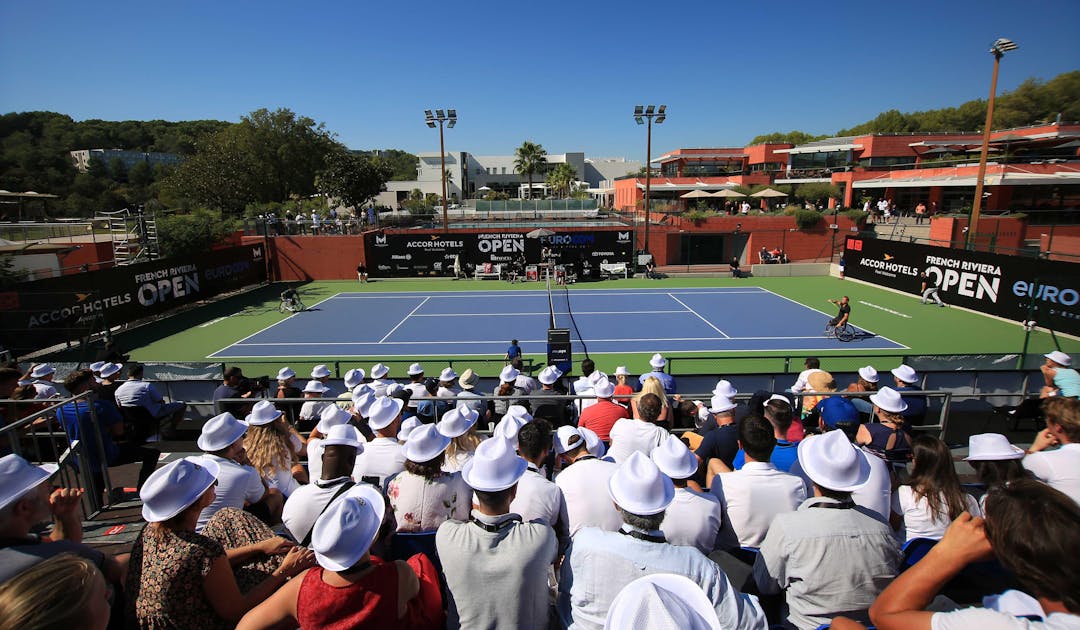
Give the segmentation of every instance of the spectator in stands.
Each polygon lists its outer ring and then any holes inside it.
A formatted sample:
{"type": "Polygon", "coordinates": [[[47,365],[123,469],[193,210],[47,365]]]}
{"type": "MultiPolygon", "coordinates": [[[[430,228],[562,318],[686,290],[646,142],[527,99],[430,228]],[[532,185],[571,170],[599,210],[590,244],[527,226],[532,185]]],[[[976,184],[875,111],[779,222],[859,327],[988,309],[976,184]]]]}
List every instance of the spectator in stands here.
{"type": "Polygon", "coordinates": [[[439,433],[435,425],[426,425],[413,431],[402,448],[406,459],[403,471],[392,477],[386,482],[386,493],[393,511],[398,532],[434,531],[447,519],[464,520],[468,518],[472,504],[472,493],[459,472],[447,473],[442,470],[445,452],[452,439],[439,433]]]}
{"type": "Polygon", "coordinates": [[[321,439],[318,450],[321,476],[311,483],[299,487],[285,501],[281,520],[294,539],[304,546],[309,546],[314,523],[334,499],[355,485],[351,478],[358,454],[364,450],[363,439],[358,429],[350,424],[340,424],[330,428],[325,438],[321,439]]]}
{"type": "MultiPolygon", "coordinates": [[[[187,408],[187,404],[181,401],[165,402],[163,397],[150,382],[143,380],[144,366],[138,363],[128,365],[128,379],[119,385],[115,391],[115,401],[121,407],[140,407],[146,410],[154,420],[154,429],[148,434],[153,435],[161,421],[168,420],[168,433],[175,433],[176,427],[183,418],[187,408]]],[[[110,364],[102,368],[102,377],[105,382],[109,382],[109,374],[117,364],[110,364]]]]}
{"type": "MultiPolygon", "coordinates": [[[[858,392],[871,393],[876,392],[878,388],[879,376],[875,368],[871,366],[865,366],[858,369],[858,377],[856,382],[850,384],[845,391],[852,392],[858,392]]],[[[872,405],[867,398],[857,397],[853,397],[849,399],[860,413],[869,415],[872,414],[872,405]]]]}
{"type": "Polygon", "coordinates": [[[659,447],[653,450],[651,457],[657,468],[671,479],[675,488],[673,500],[666,510],[660,528],[668,542],[674,545],[694,547],[706,555],[721,547],[722,528],[725,524],[720,502],[712,495],[689,488],[688,482],[698,471],[698,459],[678,437],[670,434],[659,447]]]}
{"type": "Polygon", "coordinates": [[[900,551],[889,526],[874,513],[858,506],[852,501],[851,492],[867,483],[870,477],[869,456],[853,446],[839,430],[809,437],[798,446],[799,463],[813,483],[814,496],[802,503],[796,512],[777,515],[769,527],[754,566],[754,577],[761,594],[786,593],[789,623],[799,628],[815,628],[842,613],[866,620],[866,611],[886,585],[896,576],[900,561],[900,551]]]}
{"type": "Polygon", "coordinates": [[[561,490],[540,471],[545,466],[553,447],[551,425],[541,418],[521,426],[517,435],[517,449],[519,454],[527,463],[527,469],[519,481],[515,496],[510,505],[510,511],[519,515],[524,522],[540,520],[552,527],[559,542],[560,554],[569,541],[568,515],[565,501],[561,490]]]}
{"type": "Polygon", "coordinates": [[[436,535],[436,545],[446,579],[449,628],[527,628],[547,630],[549,626],[548,567],[555,562],[558,550],[556,537],[550,526],[542,522],[523,523],[520,516],[511,511],[511,503],[515,498],[519,481],[527,470],[527,462],[515,454],[512,445],[502,440],[489,440],[479,447],[474,458],[465,465],[462,476],[475,495],[476,508],[472,510],[470,520],[452,519],[441,524],[436,535]]]}
{"type": "Polygon", "coordinates": [[[510,366],[519,372],[515,380],[515,386],[521,389],[527,394],[539,389],[540,385],[538,381],[525,372],[523,361],[523,357],[519,356],[511,360],[510,366]]]}
{"type": "Polygon", "coordinates": [[[1036,477],[1080,503],[1080,399],[1060,397],[1049,397],[1043,404],[1043,411],[1046,418],[1046,428],[1037,435],[1026,456],[1023,460],[1023,466],[1036,477]],[[1059,448],[1049,450],[1053,445],[1059,448]]]}
{"type": "Polygon", "coordinates": [[[404,405],[400,399],[383,397],[374,400],[369,408],[368,425],[375,432],[376,438],[366,444],[363,452],[358,454],[354,475],[381,488],[387,479],[405,470],[406,457],[401,444],[397,442],[396,437],[401,427],[401,411],[404,405]]]}
{"type": "Polygon", "coordinates": [[[638,398],[636,417],[621,419],[615,422],[610,431],[611,445],[609,455],[615,462],[620,463],[628,459],[632,452],[640,452],[647,456],[667,438],[668,432],[655,423],[663,406],[660,397],[654,394],[647,393],[638,398]]]}
{"type": "MultiPolygon", "coordinates": [[[[581,374],[577,380],[572,383],[570,388],[569,393],[581,396],[592,396],[595,383],[593,379],[593,374],[598,374],[595,368],[595,363],[592,359],[586,358],[581,363],[581,374]]],[[[579,413],[586,407],[594,403],[595,401],[582,399],[573,401],[579,413]]]]}
{"type": "Polygon", "coordinates": [[[622,519],[606,495],[606,485],[618,466],[613,462],[597,458],[588,451],[586,440],[577,428],[567,426],[558,428],[555,437],[555,451],[565,461],[562,471],[554,480],[556,485],[562,492],[567,510],[569,533],[572,537],[583,527],[595,527],[611,531],[618,530],[622,519]]]}
{"type": "Polygon", "coordinates": [[[232,366],[225,370],[223,383],[216,388],[211,398],[215,404],[215,408],[221,412],[226,412],[241,416],[245,415],[250,411],[251,403],[218,403],[221,399],[250,398],[256,394],[257,390],[244,386],[245,379],[241,368],[237,366],[232,366]]]}
{"type": "Polygon", "coordinates": [[[820,366],[820,360],[816,357],[807,357],[804,362],[804,370],[800,373],[795,382],[788,390],[793,393],[800,393],[808,389],[810,375],[821,371],[820,366]]]}
{"type": "Polygon", "coordinates": [[[500,438],[511,443],[516,443],[519,430],[528,423],[532,421],[532,417],[521,405],[511,405],[507,412],[495,427],[491,436],[500,438]]]}
{"type": "MultiPolygon", "coordinates": [[[[803,423],[816,423],[823,432],[829,430],[840,428],[851,438],[855,437],[860,426],[860,418],[859,411],[849,397],[834,395],[821,397],[813,407],[809,409],[803,423]]],[[[835,390],[835,382],[830,382],[823,391],[831,392],[835,390]]]]}
{"type": "Polygon", "coordinates": [[[660,403],[660,409],[656,419],[651,421],[666,429],[672,428],[674,413],[665,391],[659,379],[650,376],[642,384],[640,392],[631,399],[630,409],[631,413],[631,417],[640,417],[640,412],[638,406],[640,399],[644,396],[650,394],[656,396],[660,403]]]}
{"type": "Polygon", "coordinates": [[[541,384],[541,389],[531,392],[531,396],[553,397],[549,399],[532,399],[532,415],[536,418],[543,418],[551,422],[553,426],[558,427],[569,424],[571,420],[570,407],[567,401],[562,398],[553,398],[561,395],[556,389],[556,385],[563,373],[553,365],[549,365],[541,371],[538,378],[541,384]]]}
{"type": "Polygon", "coordinates": [[[860,425],[856,434],[856,443],[863,445],[887,461],[894,462],[903,462],[907,460],[911,450],[911,437],[905,429],[905,412],[909,405],[898,392],[888,387],[884,387],[869,398],[874,407],[877,422],[872,422],[860,425]]]}
{"type": "Polygon", "coordinates": [[[913,439],[913,465],[910,477],[903,485],[898,486],[893,496],[891,523],[898,532],[902,524],[907,541],[917,538],[941,539],[950,523],[965,511],[974,516],[981,516],[979,505],[974,497],[962,491],[950,450],[946,444],[935,436],[919,435],[913,439]]]}
{"type": "Polygon", "coordinates": [[[403,386],[413,393],[409,403],[410,409],[415,409],[417,400],[420,397],[426,396],[427,392],[424,385],[425,377],[424,369],[422,365],[418,363],[413,363],[407,369],[407,375],[410,382],[403,386]]]}
{"type": "Polygon", "coordinates": [[[486,427],[490,416],[489,401],[485,399],[485,395],[477,391],[475,387],[479,384],[480,378],[471,368],[466,370],[459,376],[458,383],[461,389],[457,396],[459,401],[458,405],[464,404],[477,413],[479,422],[482,427],[486,427]]]}
{"type": "Polygon", "coordinates": [[[610,444],[610,432],[615,423],[621,419],[629,419],[630,415],[626,407],[612,401],[616,388],[606,378],[592,389],[597,398],[596,403],[583,410],[579,418],[578,427],[587,428],[595,432],[601,441],[610,444]]]}
{"type": "MultiPolygon", "coordinates": [[[[348,370],[344,376],[345,391],[336,397],[343,402],[339,402],[338,406],[344,409],[350,409],[352,406],[352,399],[354,396],[354,391],[358,386],[362,385],[366,375],[363,369],[356,368],[348,370]]],[[[370,389],[367,385],[363,385],[366,389],[370,389]]]]}
{"type": "Polygon", "coordinates": [[[695,453],[698,458],[703,464],[703,471],[707,473],[699,478],[699,482],[703,487],[707,486],[711,478],[721,470],[734,470],[734,459],[739,450],[737,429],[735,418],[736,403],[724,396],[714,395],[711,399],[709,410],[715,428],[705,431],[702,440],[695,453]],[[714,465],[713,460],[719,462],[714,465]]]}
{"type": "MultiPolygon", "coordinates": [[[[116,392],[125,381],[120,380],[120,375],[124,366],[117,363],[106,363],[95,373],[96,379],[96,389],[99,396],[107,400],[116,400],[115,397],[116,392]]],[[[123,406],[119,401],[116,401],[118,405],[123,406]]],[[[129,370],[129,379],[130,377],[130,368],[129,370]]]]}
{"type": "Polygon", "coordinates": [[[559,584],[558,611],[562,623],[568,627],[587,629],[602,628],[610,606],[621,589],[636,579],[650,573],[672,573],[685,576],[700,586],[708,594],[724,629],[761,628],[766,625],[765,617],[755,600],[737,591],[717,565],[694,547],[670,545],[660,529],[666,510],[674,499],[675,491],[671,480],[645,455],[634,453],[620,466],[607,484],[607,493],[617,507],[623,523],[618,532],[589,528],[582,529],[574,536],[561,568],[559,584]]]}
{"type": "Polygon", "coordinates": [[[386,378],[389,372],[389,367],[381,363],[377,363],[371,367],[370,375],[373,380],[370,385],[377,396],[381,396],[385,394],[386,389],[396,381],[386,378]]]}
{"type": "Polygon", "coordinates": [[[675,380],[673,376],[663,371],[668,362],[661,354],[657,353],[652,356],[649,362],[652,369],[649,373],[643,374],[639,377],[639,386],[643,386],[646,380],[650,377],[655,377],[662,385],[666,394],[671,395],[677,393],[677,389],[675,380]]]}
{"type": "Polygon", "coordinates": [[[942,540],[921,560],[898,577],[877,599],[869,613],[878,630],[998,628],[1059,628],[1076,627],[1080,621],[1080,600],[1076,586],[1080,579],[1080,564],[1074,561],[1080,554],[1080,508],[1064,494],[1033,480],[1022,480],[996,487],[986,498],[986,521],[963,514],[950,526],[942,540]],[[926,610],[934,596],[967,565],[995,557],[1015,575],[1025,596],[1015,591],[1008,592],[1012,600],[1026,599],[1025,610],[992,610],[988,608],[966,608],[949,612],[933,612],[926,610]],[[1042,621],[1032,621],[1019,616],[1030,612],[1041,613],[1042,621]]]}
{"type": "Polygon", "coordinates": [[[1058,350],[1045,354],[1046,361],[1040,368],[1046,383],[1041,390],[1041,397],[1045,398],[1051,396],[1062,396],[1072,398],[1080,398],[1080,373],[1071,367],[1071,357],[1067,354],[1058,350]]]}
{"type": "MultiPolygon", "coordinates": [[[[792,408],[787,399],[782,396],[776,395],[769,399],[764,406],[764,418],[772,425],[777,441],[772,453],[770,460],[780,472],[788,472],[797,459],[797,443],[788,439],[793,419],[792,408]]],[[[745,455],[741,449],[734,457],[733,464],[734,471],[739,469],[743,466],[745,455]]],[[[728,472],[721,470],[717,472],[728,472]]]]}
{"type": "Polygon", "coordinates": [[[52,383],[55,377],[56,369],[50,364],[44,363],[34,365],[29,373],[29,380],[36,390],[36,394],[35,398],[40,399],[60,398],[59,393],[52,383]]]}
{"type": "MultiPolygon", "coordinates": [[[[801,418],[807,418],[818,403],[828,397],[828,393],[835,392],[837,388],[834,378],[829,372],[823,370],[819,370],[808,375],[807,386],[803,391],[806,392],[819,392],[814,394],[803,396],[801,400],[801,418]]],[[[797,422],[792,426],[798,425],[801,430],[801,423],[797,422]]],[[[802,438],[800,436],[792,441],[797,441],[802,438]]]]}
{"type": "Polygon", "coordinates": [[[310,375],[311,379],[319,382],[326,387],[325,397],[331,398],[336,396],[331,389],[329,382],[333,372],[324,364],[320,364],[313,367],[310,375]]]}
{"type": "Polygon", "coordinates": [[[319,422],[311,432],[307,441],[306,448],[308,463],[308,479],[321,479],[322,471],[322,447],[323,441],[336,426],[345,425],[353,426],[353,415],[335,405],[326,405],[321,412],[319,422]]]}
{"type": "Polygon", "coordinates": [[[454,472],[463,470],[464,466],[473,456],[481,441],[476,432],[476,428],[479,415],[473,410],[461,403],[457,408],[447,411],[435,426],[442,435],[452,439],[446,450],[444,461],[442,468],[445,472],[454,472]]]}
{"type": "MultiPolygon", "coordinates": [[[[192,458],[179,460],[165,466],[153,475],[141,493],[143,501],[142,515],[148,524],[139,535],[132,549],[127,578],[129,617],[141,627],[219,628],[233,625],[251,608],[269,596],[289,579],[313,564],[314,558],[311,552],[295,546],[281,538],[271,537],[260,542],[228,549],[212,536],[196,533],[196,525],[201,513],[215,501],[215,480],[221,471],[213,460],[192,458]],[[284,556],[273,570],[246,592],[238,583],[232,566],[255,556],[284,556]]],[[[222,522],[222,530],[242,522],[246,515],[238,510],[222,510],[211,522],[212,526],[222,522]]],[[[242,534],[229,531],[230,536],[242,534]]]]}
{"type": "Polygon", "coordinates": [[[299,425],[300,430],[310,429],[318,419],[324,408],[331,403],[327,401],[320,401],[328,390],[322,383],[316,380],[311,380],[306,383],[302,392],[303,396],[306,400],[302,405],[299,414],[299,425]]]}
{"type": "MultiPolygon", "coordinates": [[[[274,397],[278,399],[295,398],[299,398],[303,397],[303,392],[300,388],[296,386],[296,372],[286,365],[276,374],[277,386],[274,397]]],[[[284,413],[289,423],[295,426],[298,424],[300,407],[302,403],[294,402],[278,402],[277,405],[284,413]]]]}
{"type": "Polygon", "coordinates": [[[627,407],[630,402],[630,398],[634,392],[634,387],[626,382],[631,375],[626,366],[618,366],[614,373],[616,380],[614,394],[615,392],[615,401],[627,407]]]}
{"type": "Polygon", "coordinates": [[[33,630],[57,628],[83,628],[89,630],[105,630],[109,625],[113,596],[112,588],[92,561],[70,553],[65,553],[36,564],[9,581],[0,583],[0,627],[33,630]]]}
{"type": "Polygon", "coordinates": [[[900,392],[903,399],[907,406],[903,413],[904,420],[911,426],[916,426],[923,423],[927,409],[927,397],[908,393],[922,391],[918,385],[919,377],[915,370],[909,366],[902,364],[890,371],[894,377],[897,392],[900,392]]]}
{"type": "Polygon", "coordinates": [[[985,491],[980,500],[980,508],[984,508],[985,498],[990,489],[996,486],[1031,477],[1030,473],[1024,468],[1021,461],[1024,457],[1026,451],[1011,444],[1005,436],[997,433],[986,433],[969,436],[968,456],[964,458],[974,469],[979,483],[984,486],[985,491]]]}
{"type": "Polygon", "coordinates": [[[455,381],[460,377],[451,367],[447,367],[441,371],[439,378],[439,385],[435,396],[439,398],[449,399],[456,398],[458,392],[455,386],[455,381]]]}
{"type": "Polygon", "coordinates": [[[510,406],[520,404],[515,396],[525,395],[525,391],[515,385],[520,372],[512,366],[505,366],[500,373],[500,384],[494,394],[495,397],[492,402],[492,420],[497,422],[501,419],[510,406]]]}
{"type": "Polygon", "coordinates": [[[287,499],[300,485],[308,483],[308,474],[300,462],[300,455],[304,449],[304,442],[300,435],[283,419],[283,412],[279,410],[268,400],[262,400],[255,404],[251,413],[244,419],[249,427],[246,437],[245,449],[251,464],[261,476],[267,487],[276,489],[287,499]]]}
{"type": "Polygon", "coordinates": [[[245,448],[245,437],[248,426],[226,412],[213,417],[204,424],[196,445],[206,454],[201,458],[220,470],[215,476],[217,489],[215,495],[198,516],[195,531],[202,532],[215,513],[226,508],[247,509],[267,523],[279,522],[284,497],[279,490],[269,488],[249,461],[245,448]]]}
{"type": "MultiPolygon", "coordinates": [[[[83,474],[90,474],[94,480],[97,488],[109,493],[111,497],[116,498],[109,488],[105,488],[104,466],[112,467],[139,462],[141,466],[136,487],[141,488],[155,468],[161,451],[129,441],[116,441],[124,437],[124,422],[115,404],[110,401],[85,399],[64,404],[56,413],[72,445],[78,440],[83,445],[81,452],[86,454],[85,460],[78,464],[82,467],[83,474]]],[[[73,397],[89,390],[96,383],[90,370],[78,370],[70,373],[65,379],[64,386],[73,397]]]]}
{"type": "Polygon", "coordinates": [[[719,501],[724,511],[724,518],[737,539],[737,546],[756,548],[760,547],[776,515],[795,511],[806,498],[806,492],[801,478],[778,470],[770,460],[772,452],[777,442],[772,426],[766,419],[756,416],[748,416],[738,426],[738,443],[745,455],[745,463],[739,470],[713,476],[709,485],[710,491],[719,501]]]}
{"type": "Polygon", "coordinates": [[[667,630],[673,628],[684,630],[715,630],[721,628],[720,621],[709,598],[699,585],[683,576],[670,574],[650,574],[637,579],[622,588],[610,605],[604,628],[634,628],[638,630],[667,630]]]}

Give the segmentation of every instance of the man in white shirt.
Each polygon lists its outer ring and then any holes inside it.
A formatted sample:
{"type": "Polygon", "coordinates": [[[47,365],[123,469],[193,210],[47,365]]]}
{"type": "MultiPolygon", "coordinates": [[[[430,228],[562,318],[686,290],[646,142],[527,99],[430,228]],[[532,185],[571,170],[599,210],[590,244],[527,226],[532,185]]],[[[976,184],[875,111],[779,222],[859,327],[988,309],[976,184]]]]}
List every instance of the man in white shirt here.
{"type": "Polygon", "coordinates": [[[411,392],[408,408],[415,413],[419,398],[428,396],[427,390],[424,384],[425,379],[423,366],[418,363],[413,363],[408,367],[407,372],[410,382],[403,387],[411,392]]]}
{"type": "Polygon", "coordinates": [[[284,499],[280,491],[268,488],[257,471],[251,466],[244,448],[244,439],[248,426],[227,412],[212,418],[206,422],[197,441],[198,447],[205,453],[203,457],[216,463],[220,467],[214,501],[200,513],[195,531],[200,531],[216,512],[224,508],[251,508],[251,512],[269,524],[279,522],[284,499]]]}
{"type": "Polygon", "coordinates": [[[310,380],[306,384],[303,390],[303,395],[306,400],[301,407],[299,415],[299,420],[302,427],[306,428],[317,422],[324,407],[331,403],[328,401],[319,401],[328,390],[319,380],[310,380]]]}
{"type": "Polygon", "coordinates": [[[1046,398],[1042,405],[1046,421],[1047,428],[1039,433],[1023,460],[1023,466],[1039,479],[1067,495],[1080,505],[1080,399],[1060,396],[1046,398]],[[1055,445],[1060,445],[1058,449],[1045,450],[1055,445]]]}
{"type": "Polygon", "coordinates": [[[386,389],[396,381],[386,378],[389,372],[389,367],[380,363],[373,365],[371,370],[370,375],[373,380],[370,385],[374,391],[376,395],[380,397],[385,395],[386,389]]]}
{"type": "Polygon", "coordinates": [[[302,544],[309,536],[315,522],[335,496],[338,496],[353,485],[351,475],[358,452],[363,452],[362,436],[356,428],[345,423],[331,428],[328,434],[321,442],[321,476],[312,483],[300,486],[285,501],[281,520],[297,542],[302,544]]]}
{"type": "Polygon", "coordinates": [[[404,470],[405,456],[401,445],[396,438],[402,422],[401,411],[404,403],[399,399],[383,396],[373,401],[369,409],[368,424],[375,433],[376,437],[365,445],[363,452],[358,454],[353,477],[359,475],[360,479],[382,488],[386,478],[404,470]]]}
{"type": "MultiPolygon", "coordinates": [[[[731,544],[723,545],[722,529],[725,523],[720,502],[710,494],[699,492],[687,487],[687,481],[697,473],[699,463],[697,458],[681,440],[670,434],[661,446],[653,450],[651,457],[659,470],[672,479],[675,490],[674,499],[667,509],[660,528],[668,542],[674,545],[695,547],[704,554],[708,555],[717,549],[731,544]]],[[[734,540],[728,527],[728,540],[734,540]]]]}
{"type": "Polygon", "coordinates": [[[798,393],[806,390],[808,386],[809,375],[816,372],[823,372],[820,368],[820,360],[815,357],[808,357],[804,363],[804,370],[799,375],[795,383],[788,390],[794,393],[798,393]]]}
{"type": "Polygon", "coordinates": [[[326,389],[323,396],[329,398],[336,397],[329,385],[330,378],[332,374],[329,368],[325,364],[315,365],[311,373],[311,378],[321,383],[326,389]]]}
{"type": "Polygon", "coordinates": [[[436,393],[436,398],[446,398],[450,399],[455,398],[459,392],[455,389],[454,382],[459,376],[451,367],[447,367],[440,372],[439,381],[439,386],[436,393]]]}
{"type": "Polygon", "coordinates": [[[33,380],[28,384],[33,384],[36,391],[35,399],[45,399],[58,398],[59,394],[52,382],[55,377],[56,370],[50,363],[34,365],[29,376],[33,380]]]}
{"type": "Polygon", "coordinates": [[[344,376],[345,391],[337,396],[339,402],[337,404],[340,408],[348,410],[353,407],[352,399],[355,397],[355,388],[362,384],[366,375],[363,369],[349,369],[344,376]]]}
{"type": "Polygon", "coordinates": [[[710,491],[723,506],[725,517],[737,537],[739,546],[757,548],[761,545],[775,516],[779,514],[795,511],[807,497],[802,478],[780,471],[769,461],[776,441],[772,426],[766,419],[756,416],[749,416],[738,425],[739,445],[745,454],[746,461],[742,469],[714,476],[710,485],[710,491]]]}
{"type": "Polygon", "coordinates": [[[571,537],[583,527],[595,527],[613,532],[620,527],[622,520],[607,494],[607,483],[617,468],[615,463],[599,459],[588,452],[586,440],[575,427],[564,426],[557,430],[555,440],[556,453],[569,463],[555,479],[556,486],[562,491],[568,518],[568,526],[571,537]]]}
{"type": "Polygon", "coordinates": [[[540,520],[552,527],[558,539],[560,553],[569,541],[568,517],[566,506],[561,489],[540,472],[552,448],[552,436],[550,424],[541,418],[523,425],[518,432],[517,441],[518,454],[527,461],[527,470],[519,481],[516,495],[510,506],[510,511],[519,514],[524,522],[540,520]]]}
{"type": "Polygon", "coordinates": [[[616,462],[622,462],[634,451],[640,452],[647,456],[651,454],[652,450],[664,441],[668,435],[667,431],[654,423],[658,418],[662,408],[662,404],[658,396],[650,393],[642,395],[639,399],[637,405],[639,418],[633,419],[620,419],[610,429],[611,446],[607,454],[616,462]]]}
{"type": "MultiPolygon", "coordinates": [[[[597,377],[601,374],[595,371],[595,364],[592,359],[586,358],[581,363],[581,375],[577,380],[572,383],[572,393],[581,396],[589,396],[593,395],[595,382],[594,375],[597,377]]],[[[586,408],[597,401],[589,399],[578,399],[574,401],[578,416],[586,408]]]]}
{"type": "Polygon", "coordinates": [[[143,380],[144,368],[142,364],[135,363],[128,366],[128,379],[119,385],[114,395],[117,405],[121,407],[142,407],[156,420],[168,419],[173,431],[183,418],[187,408],[186,403],[181,401],[165,403],[163,397],[152,384],[143,380]]]}

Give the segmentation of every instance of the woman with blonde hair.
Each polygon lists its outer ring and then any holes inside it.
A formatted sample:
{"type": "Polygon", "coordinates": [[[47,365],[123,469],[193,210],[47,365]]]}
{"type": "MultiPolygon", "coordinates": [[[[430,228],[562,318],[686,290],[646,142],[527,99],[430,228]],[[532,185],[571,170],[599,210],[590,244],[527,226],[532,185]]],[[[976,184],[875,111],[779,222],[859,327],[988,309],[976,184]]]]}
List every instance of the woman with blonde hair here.
{"type": "Polygon", "coordinates": [[[660,381],[657,378],[649,376],[644,382],[640,391],[630,400],[632,417],[638,418],[638,401],[646,394],[652,393],[660,399],[661,403],[661,410],[659,415],[656,420],[656,424],[664,426],[670,430],[672,413],[670,402],[660,381]]]}
{"type": "Polygon", "coordinates": [[[304,441],[295,430],[285,421],[282,411],[277,409],[269,400],[262,400],[254,405],[252,411],[245,419],[249,427],[245,439],[245,449],[250,463],[265,481],[268,487],[277,489],[287,498],[299,485],[308,483],[308,474],[300,463],[300,454],[304,448],[304,441]]]}
{"type": "Polygon", "coordinates": [[[472,457],[481,440],[476,433],[477,421],[480,415],[463,402],[457,408],[447,411],[436,425],[437,430],[444,436],[452,439],[445,452],[445,457],[441,468],[445,472],[459,472],[472,457]]]}
{"type": "Polygon", "coordinates": [[[624,366],[618,366],[614,373],[616,380],[613,399],[620,404],[627,406],[630,404],[631,398],[634,392],[633,386],[627,383],[627,379],[630,375],[629,370],[624,366]]]}
{"type": "Polygon", "coordinates": [[[104,630],[109,624],[113,594],[103,575],[91,561],[73,554],[62,554],[39,563],[24,571],[0,586],[0,627],[24,630],[50,630],[58,628],[83,628],[89,630],[104,630]]]}

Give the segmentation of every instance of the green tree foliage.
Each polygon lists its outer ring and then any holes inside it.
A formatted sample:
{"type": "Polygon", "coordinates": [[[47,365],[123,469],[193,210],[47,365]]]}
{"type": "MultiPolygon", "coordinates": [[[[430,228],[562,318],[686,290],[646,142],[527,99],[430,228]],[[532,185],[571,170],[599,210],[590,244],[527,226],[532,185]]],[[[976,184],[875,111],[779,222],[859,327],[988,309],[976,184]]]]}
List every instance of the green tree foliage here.
{"type": "Polygon", "coordinates": [[[326,157],[326,167],[318,177],[317,185],[320,192],[337,199],[344,205],[358,207],[366,203],[385,190],[385,184],[393,173],[392,168],[380,158],[342,150],[330,152],[326,157]]]}
{"type": "Polygon", "coordinates": [[[158,221],[158,226],[160,245],[163,256],[189,256],[208,251],[214,246],[222,242],[232,233],[240,227],[238,220],[224,216],[220,211],[199,208],[185,214],[174,214],[158,221]]]}
{"type": "Polygon", "coordinates": [[[564,198],[569,197],[574,190],[577,179],[577,174],[574,168],[570,164],[563,162],[555,165],[546,175],[545,181],[550,188],[554,191],[557,196],[564,198]]]}
{"type": "Polygon", "coordinates": [[[545,149],[540,144],[529,141],[525,141],[522,145],[515,150],[515,156],[514,167],[516,172],[526,175],[528,184],[528,197],[532,199],[532,189],[533,175],[543,167],[546,162],[547,154],[545,149]]]}
{"type": "Polygon", "coordinates": [[[814,135],[796,130],[788,132],[776,132],[757,136],[752,139],[749,144],[750,146],[768,143],[772,144],[785,143],[796,145],[803,144],[825,138],[827,136],[821,135],[814,135]]]}
{"type": "Polygon", "coordinates": [[[355,153],[371,157],[376,157],[391,169],[390,181],[411,181],[417,179],[417,157],[413,154],[395,149],[385,149],[383,150],[370,150],[352,151],[355,153]]]}
{"type": "Polygon", "coordinates": [[[840,198],[840,189],[834,184],[822,182],[813,182],[798,185],[794,192],[794,196],[805,201],[820,202],[826,202],[830,198],[840,198]]]}

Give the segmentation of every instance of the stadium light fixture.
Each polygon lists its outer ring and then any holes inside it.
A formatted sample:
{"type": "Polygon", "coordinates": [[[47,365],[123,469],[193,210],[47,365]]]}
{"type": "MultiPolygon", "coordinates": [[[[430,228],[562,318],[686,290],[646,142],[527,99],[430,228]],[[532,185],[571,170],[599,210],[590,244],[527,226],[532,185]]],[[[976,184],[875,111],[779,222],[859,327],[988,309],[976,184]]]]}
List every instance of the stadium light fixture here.
{"type": "Polygon", "coordinates": [[[1006,38],[999,38],[993,44],[989,52],[994,56],[994,61],[989,99],[987,107],[987,114],[984,128],[976,181],[976,186],[968,229],[965,240],[965,248],[975,248],[976,232],[984,196],[983,191],[988,155],[990,137],[992,130],[992,125],[997,81],[1000,61],[1006,52],[1018,49],[1018,44],[1006,38]]]}
{"type": "Polygon", "coordinates": [[[442,201],[444,232],[449,232],[447,193],[447,176],[445,164],[445,150],[443,130],[444,124],[448,128],[453,128],[456,124],[458,119],[456,109],[449,109],[445,111],[441,109],[436,109],[434,115],[431,110],[425,110],[425,123],[430,129],[438,126],[440,142],[440,161],[441,167],[442,201]]]}
{"type": "Polygon", "coordinates": [[[633,114],[635,121],[638,125],[647,124],[646,182],[644,200],[644,213],[645,223],[644,227],[643,248],[645,252],[649,253],[650,196],[651,190],[651,130],[653,123],[662,124],[666,118],[666,105],[655,106],[650,104],[646,106],[636,105],[633,114]]]}

